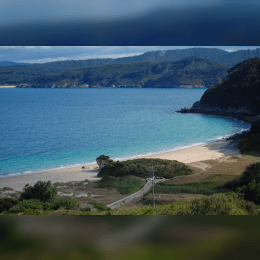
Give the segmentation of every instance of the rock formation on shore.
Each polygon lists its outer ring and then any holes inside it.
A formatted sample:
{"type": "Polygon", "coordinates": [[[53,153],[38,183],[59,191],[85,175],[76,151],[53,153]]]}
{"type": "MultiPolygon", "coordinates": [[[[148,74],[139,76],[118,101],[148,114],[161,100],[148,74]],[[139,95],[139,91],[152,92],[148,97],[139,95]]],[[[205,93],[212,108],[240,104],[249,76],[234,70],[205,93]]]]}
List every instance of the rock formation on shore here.
{"type": "Polygon", "coordinates": [[[98,165],[100,170],[107,164],[113,162],[113,160],[111,160],[109,156],[102,155],[98,157],[97,156],[96,161],[98,165]]]}

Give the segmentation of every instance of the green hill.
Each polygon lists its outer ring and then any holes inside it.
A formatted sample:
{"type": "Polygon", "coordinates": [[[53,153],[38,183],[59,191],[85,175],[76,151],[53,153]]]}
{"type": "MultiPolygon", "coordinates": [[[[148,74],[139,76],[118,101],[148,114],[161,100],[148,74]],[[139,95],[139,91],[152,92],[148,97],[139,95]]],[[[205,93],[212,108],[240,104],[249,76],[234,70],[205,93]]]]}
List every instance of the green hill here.
{"type": "Polygon", "coordinates": [[[159,88],[188,87],[209,87],[220,82],[223,77],[227,75],[228,67],[217,62],[210,61],[196,57],[189,57],[176,62],[140,62],[124,64],[115,64],[96,66],[77,69],[71,69],[39,77],[29,85],[25,84],[19,87],[48,88],[74,88],[79,87],[83,88],[90,87],[128,87],[159,88]]]}
{"type": "Polygon", "coordinates": [[[195,56],[199,58],[218,62],[227,66],[233,66],[238,63],[249,58],[260,57],[260,49],[252,50],[242,50],[234,52],[229,52],[215,48],[192,48],[188,49],[169,50],[161,51],[157,51],[147,52],[141,55],[114,59],[109,58],[105,59],[72,60],[51,62],[42,64],[37,64],[0,67],[0,85],[18,85],[22,83],[27,83],[32,84],[41,76],[60,72],[61,71],[73,68],[79,68],[97,66],[109,64],[115,64],[143,62],[147,61],[160,62],[175,62],[184,58],[195,56]]]}

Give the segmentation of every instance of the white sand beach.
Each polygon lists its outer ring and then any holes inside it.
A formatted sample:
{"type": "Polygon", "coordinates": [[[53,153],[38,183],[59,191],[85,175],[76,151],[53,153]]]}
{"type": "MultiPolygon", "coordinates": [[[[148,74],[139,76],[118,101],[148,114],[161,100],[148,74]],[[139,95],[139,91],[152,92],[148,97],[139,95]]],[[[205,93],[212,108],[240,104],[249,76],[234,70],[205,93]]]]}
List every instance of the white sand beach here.
{"type": "Polygon", "coordinates": [[[217,159],[224,156],[234,156],[239,154],[239,150],[236,149],[235,144],[231,144],[231,141],[222,140],[220,141],[214,142],[197,146],[180,150],[161,154],[153,155],[145,157],[146,158],[156,158],[168,160],[176,160],[183,163],[189,163],[207,160],[213,159],[217,159]]]}
{"type": "MultiPolygon", "coordinates": [[[[28,183],[34,185],[38,181],[51,181],[52,183],[59,182],[82,181],[87,179],[91,181],[99,180],[101,178],[97,177],[98,172],[98,168],[97,164],[89,166],[86,166],[86,169],[82,169],[82,167],[76,167],[67,169],[63,169],[53,170],[29,174],[18,176],[0,178],[0,188],[9,187],[17,191],[22,191],[23,187],[28,183]]],[[[165,153],[144,157],[145,158],[154,158],[171,160],[175,160],[179,161],[183,163],[189,163],[207,160],[212,159],[217,159],[224,156],[234,156],[239,154],[239,152],[231,142],[231,141],[222,140],[220,141],[214,142],[197,146],[176,151],[172,152],[165,153]]]]}

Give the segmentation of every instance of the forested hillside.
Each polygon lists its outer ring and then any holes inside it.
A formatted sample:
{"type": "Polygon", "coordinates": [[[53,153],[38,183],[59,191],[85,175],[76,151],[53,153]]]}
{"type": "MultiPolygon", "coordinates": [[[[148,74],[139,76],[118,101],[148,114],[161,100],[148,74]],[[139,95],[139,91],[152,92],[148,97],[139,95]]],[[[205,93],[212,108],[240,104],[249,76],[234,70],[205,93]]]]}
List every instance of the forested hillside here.
{"type": "Polygon", "coordinates": [[[184,58],[195,56],[200,58],[218,62],[227,66],[233,66],[238,63],[249,58],[260,57],[260,49],[252,50],[242,50],[234,52],[229,52],[215,48],[192,48],[188,49],[184,49],[160,51],[147,52],[141,55],[114,59],[109,58],[105,59],[72,60],[51,62],[42,64],[37,64],[14,66],[10,66],[0,67],[0,84],[3,85],[7,84],[12,85],[18,85],[22,83],[27,83],[31,84],[41,76],[55,73],[72,68],[79,68],[111,64],[131,63],[148,61],[159,62],[163,62],[167,61],[171,62],[175,62],[184,58]]]}
{"type": "Polygon", "coordinates": [[[259,110],[260,87],[260,58],[252,58],[239,63],[235,66],[228,70],[228,74],[226,78],[220,83],[215,85],[205,92],[200,101],[201,106],[210,106],[217,107],[223,109],[234,109],[238,110],[242,108],[247,109],[255,113],[259,110]]]}
{"type": "Polygon", "coordinates": [[[115,64],[75,69],[71,69],[40,77],[34,82],[32,81],[19,87],[50,88],[98,87],[136,87],[151,88],[155,87],[160,88],[171,87],[209,87],[220,82],[223,77],[226,76],[227,66],[218,63],[195,57],[189,57],[176,62],[142,62],[123,64],[115,64]],[[27,84],[31,82],[31,86],[27,84]]]}

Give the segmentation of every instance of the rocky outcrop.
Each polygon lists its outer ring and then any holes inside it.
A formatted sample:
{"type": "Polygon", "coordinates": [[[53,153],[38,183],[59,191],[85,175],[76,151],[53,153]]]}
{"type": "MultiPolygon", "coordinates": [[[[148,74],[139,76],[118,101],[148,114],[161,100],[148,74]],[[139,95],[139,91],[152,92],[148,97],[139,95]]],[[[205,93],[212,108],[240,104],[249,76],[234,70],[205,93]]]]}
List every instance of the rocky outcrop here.
{"type": "Polygon", "coordinates": [[[99,167],[99,170],[101,170],[105,165],[110,163],[114,161],[108,158],[111,158],[108,156],[102,155],[98,157],[97,156],[96,161],[99,167]]]}
{"type": "Polygon", "coordinates": [[[193,106],[189,109],[185,107],[180,110],[175,112],[184,113],[198,113],[214,115],[218,115],[231,117],[235,118],[251,123],[255,122],[260,119],[260,114],[259,116],[256,112],[249,109],[245,107],[241,107],[238,109],[228,108],[230,109],[225,109],[215,106],[203,106],[200,101],[198,101],[193,104],[193,106]]]}

